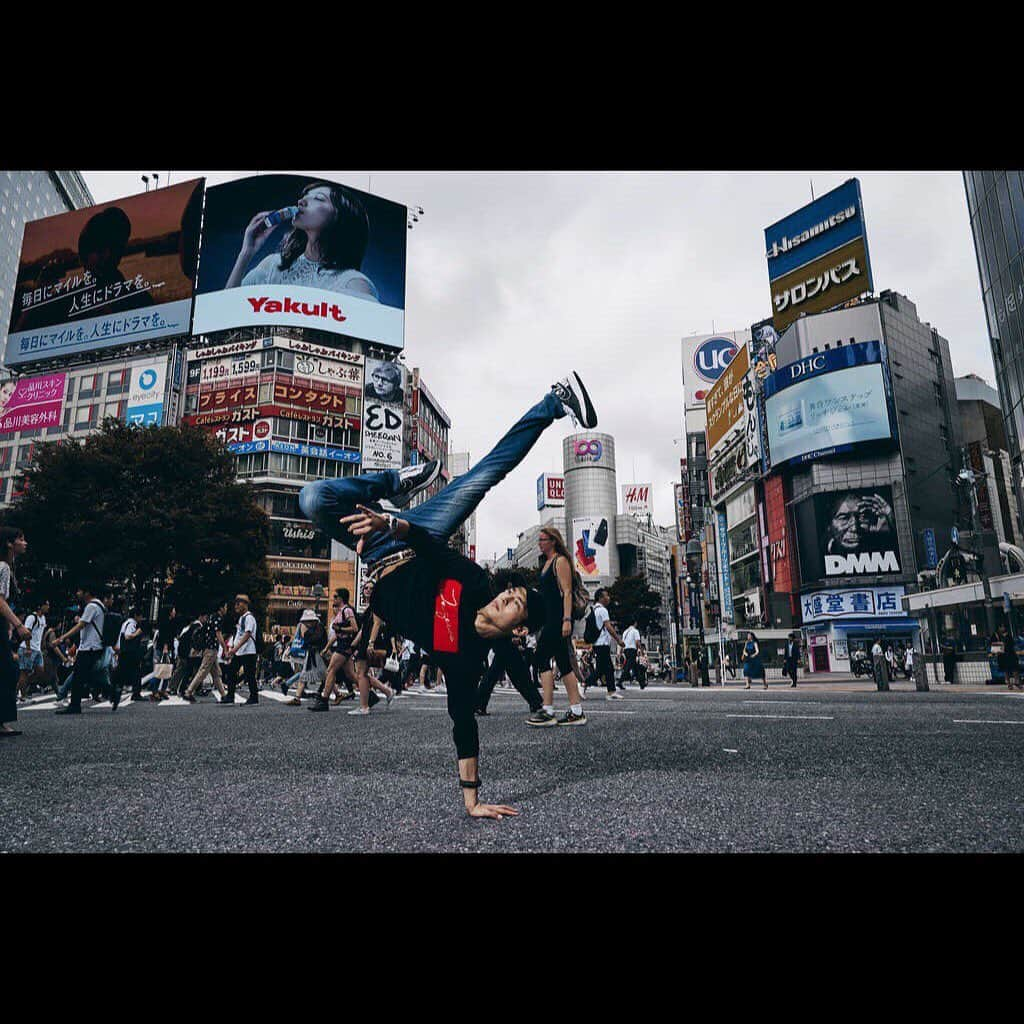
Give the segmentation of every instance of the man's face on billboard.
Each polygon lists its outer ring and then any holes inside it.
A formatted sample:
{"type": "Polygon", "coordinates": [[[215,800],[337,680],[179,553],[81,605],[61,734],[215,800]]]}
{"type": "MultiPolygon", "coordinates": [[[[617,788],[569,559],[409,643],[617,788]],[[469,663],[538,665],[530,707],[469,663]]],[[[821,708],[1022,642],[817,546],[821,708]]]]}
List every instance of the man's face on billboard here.
{"type": "Polygon", "coordinates": [[[843,550],[852,552],[860,549],[861,537],[858,513],[858,498],[852,494],[842,501],[834,514],[829,526],[829,536],[836,546],[843,550]]]}

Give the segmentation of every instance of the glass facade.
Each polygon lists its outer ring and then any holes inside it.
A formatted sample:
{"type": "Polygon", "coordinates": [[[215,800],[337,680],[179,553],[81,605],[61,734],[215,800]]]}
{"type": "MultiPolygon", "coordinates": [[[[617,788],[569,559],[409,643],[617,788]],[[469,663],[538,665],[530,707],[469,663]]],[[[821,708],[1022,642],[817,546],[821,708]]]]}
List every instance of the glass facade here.
{"type": "Polygon", "coordinates": [[[998,388],[1005,424],[1015,490],[1020,505],[1022,475],[1021,442],[1024,437],[1024,264],[1024,178],[1019,170],[965,171],[963,175],[998,388]]]}

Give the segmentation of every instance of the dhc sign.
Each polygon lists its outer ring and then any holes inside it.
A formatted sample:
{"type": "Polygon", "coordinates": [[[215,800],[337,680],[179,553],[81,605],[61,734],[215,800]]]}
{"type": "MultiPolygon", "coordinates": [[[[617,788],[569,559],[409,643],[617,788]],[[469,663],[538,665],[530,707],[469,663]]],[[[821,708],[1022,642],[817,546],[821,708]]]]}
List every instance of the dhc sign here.
{"type": "Polygon", "coordinates": [[[722,337],[713,337],[708,339],[699,346],[694,355],[694,367],[699,377],[710,383],[717,381],[738,351],[736,344],[730,339],[722,337]]]}

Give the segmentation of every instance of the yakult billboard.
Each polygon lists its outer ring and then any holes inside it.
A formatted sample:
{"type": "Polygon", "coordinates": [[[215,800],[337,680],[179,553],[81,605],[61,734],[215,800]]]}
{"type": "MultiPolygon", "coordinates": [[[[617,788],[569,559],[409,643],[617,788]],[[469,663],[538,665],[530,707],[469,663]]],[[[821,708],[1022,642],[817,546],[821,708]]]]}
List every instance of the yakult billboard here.
{"type": "Polygon", "coordinates": [[[333,182],[284,173],[239,179],[207,190],[193,330],[197,334],[248,326],[296,326],[340,334],[397,348],[404,347],[405,272],[407,223],[405,206],[333,182]]]}

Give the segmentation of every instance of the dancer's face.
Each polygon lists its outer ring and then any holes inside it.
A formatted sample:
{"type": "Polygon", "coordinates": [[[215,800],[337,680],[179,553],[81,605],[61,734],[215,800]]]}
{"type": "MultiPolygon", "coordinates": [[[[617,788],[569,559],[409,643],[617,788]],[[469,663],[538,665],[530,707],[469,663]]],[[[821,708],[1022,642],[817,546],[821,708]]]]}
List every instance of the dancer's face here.
{"type": "Polygon", "coordinates": [[[527,616],[527,597],[525,587],[508,588],[500,594],[478,612],[476,625],[478,633],[483,637],[506,636],[511,635],[515,627],[524,622],[527,616]]]}

